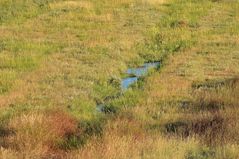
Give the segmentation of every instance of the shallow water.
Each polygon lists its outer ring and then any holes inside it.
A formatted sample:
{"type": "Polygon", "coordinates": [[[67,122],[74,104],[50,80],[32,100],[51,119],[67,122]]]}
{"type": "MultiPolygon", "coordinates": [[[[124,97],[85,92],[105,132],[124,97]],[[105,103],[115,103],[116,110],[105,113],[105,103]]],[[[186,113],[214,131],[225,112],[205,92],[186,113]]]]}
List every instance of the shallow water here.
{"type": "MultiPolygon", "coordinates": [[[[125,91],[133,84],[137,82],[139,78],[144,76],[147,75],[148,71],[153,68],[155,69],[159,67],[160,66],[160,62],[147,62],[149,63],[144,63],[144,65],[136,68],[129,68],[126,72],[126,74],[130,77],[123,78],[121,81],[121,88],[124,92],[125,91]]],[[[96,110],[99,112],[110,112],[113,111],[108,108],[107,108],[105,104],[99,104],[96,106],[96,110]]]]}
{"type": "Polygon", "coordinates": [[[130,85],[131,85],[136,82],[137,82],[138,78],[139,77],[129,77],[122,79],[121,84],[121,88],[124,90],[128,89],[130,85]]]}
{"type": "Polygon", "coordinates": [[[103,112],[104,106],[106,105],[102,104],[98,104],[96,107],[96,111],[99,112],[103,112]]]}
{"type": "Polygon", "coordinates": [[[146,75],[147,74],[149,69],[154,68],[158,68],[160,66],[160,62],[148,62],[150,63],[146,63],[142,66],[135,68],[130,68],[126,71],[127,72],[125,73],[132,77],[123,78],[121,82],[121,86],[122,90],[125,90],[129,88],[133,83],[137,82],[138,78],[139,78],[146,75]]]}

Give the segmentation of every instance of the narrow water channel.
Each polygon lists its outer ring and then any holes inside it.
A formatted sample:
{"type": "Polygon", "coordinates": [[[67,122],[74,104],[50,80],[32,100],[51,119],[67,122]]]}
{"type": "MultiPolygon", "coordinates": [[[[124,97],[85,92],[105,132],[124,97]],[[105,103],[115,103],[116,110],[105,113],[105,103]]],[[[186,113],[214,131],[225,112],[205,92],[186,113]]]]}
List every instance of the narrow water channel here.
{"type": "MultiPolygon", "coordinates": [[[[127,69],[125,73],[126,75],[126,77],[121,79],[121,89],[122,93],[126,91],[135,83],[139,80],[139,78],[146,76],[150,69],[156,69],[160,67],[160,62],[146,62],[148,63],[144,63],[144,65],[138,67],[132,68],[127,69]]],[[[103,112],[107,111],[105,105],[103,104],[99,104],[96,106],[96,110],[99,112],[103,112]]]]}
{"type": "Polygon", "coordinates": [[[142,66],[135,68],[130,68],[126,71],[126,75],[127,73],[128,77],[122,79],[121,82],[121,87],[123,91],[127,90],[131,85],[137,82],[140,77],[146,76],[149,70],[153,68],[154,69],[158,68],[160,66],[160,62],[150,62],[146,63],[142,66]]]}

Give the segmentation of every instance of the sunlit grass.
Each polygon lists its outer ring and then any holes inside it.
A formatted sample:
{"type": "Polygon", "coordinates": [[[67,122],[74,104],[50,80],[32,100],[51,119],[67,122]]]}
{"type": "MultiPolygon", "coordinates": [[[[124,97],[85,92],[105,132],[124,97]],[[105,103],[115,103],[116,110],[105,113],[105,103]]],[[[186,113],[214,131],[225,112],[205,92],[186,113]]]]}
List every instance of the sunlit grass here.
{"type": "Polygon", "coordinates": [[[189,159],[208,158],[238,158],[238,113],[237,109],[238,101],[238,81],[233,87],[229,84],[214,88],[218,81],[226,82],[238,75],[238,36],[239,32],[238,15],[239,5],[237,1],[185,0],[103,0],[99,1],[91,0],[78,0],[68,1],[58,0],[22,1],[13,1],[0,0],[0,103],[1,107],[0,120],[0,158],[45,158],[50,157],[55,158],[163,158],[185,158],[189,159]],[[122,94],[119,84],[124,72],[128,66],[140,65],[148,61],[161,61],[161,69],[150,73],[122,94]],[[105,103],[109,111],[107,115],[97,112],[96,105],[100,103],[105,103]]]}

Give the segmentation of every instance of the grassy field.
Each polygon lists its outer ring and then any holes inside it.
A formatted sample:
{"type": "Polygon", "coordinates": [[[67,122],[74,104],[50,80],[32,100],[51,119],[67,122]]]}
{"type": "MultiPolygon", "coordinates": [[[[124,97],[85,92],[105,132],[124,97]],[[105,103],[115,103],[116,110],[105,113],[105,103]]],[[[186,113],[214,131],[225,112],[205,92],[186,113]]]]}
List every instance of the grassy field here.
{"type": "Polygon", "coordinates": [[[235,0],[92,0],[76,0],[72,1],[56,0],[0,0],[0,131],[0,158],[12,159],[17,158],[86,158],[125,159],[129,158],[170,159],[239,159],[239,9],[239,2],[235,0]],[[145,77],[122,94],[120,87],[120,81],[126,69],[133,66],[138,66],[149,61],[161,61],[161,69],[153,70],[145,77]],[[104,103],[108,111],[104,113],[96,111],[96,105],[104,103]]]}

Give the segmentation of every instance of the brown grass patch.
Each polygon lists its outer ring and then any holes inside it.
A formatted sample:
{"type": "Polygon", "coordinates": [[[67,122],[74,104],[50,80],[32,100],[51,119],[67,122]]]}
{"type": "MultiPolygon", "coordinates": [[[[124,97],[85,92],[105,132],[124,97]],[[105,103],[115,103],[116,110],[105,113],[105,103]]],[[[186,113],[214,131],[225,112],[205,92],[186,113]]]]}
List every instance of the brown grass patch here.
{"type": "Polygon", "coordinates": [[[76,132],[77,128],[77,124],[75,120],[63,111],[55,110],[57,111],[51,111],[46,113],[36,112],[32,112],[20,115],[15,117],[11,119],[7,126],[10,129],[15,133],[4,138],[6,142],[5,147],[10,150],[16,151],[24,158],[32,158],[30,157],[42,158],[46,156],[50,156],[61,157],[63,151],[60,150],[58,146],[58,142],[62,140],[66,137],[76,132]]]}

